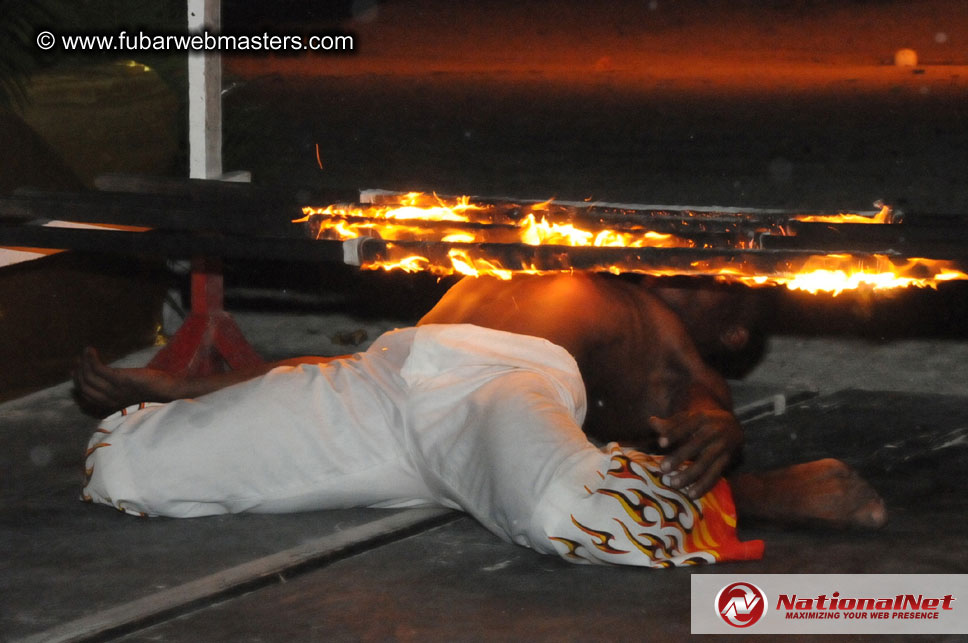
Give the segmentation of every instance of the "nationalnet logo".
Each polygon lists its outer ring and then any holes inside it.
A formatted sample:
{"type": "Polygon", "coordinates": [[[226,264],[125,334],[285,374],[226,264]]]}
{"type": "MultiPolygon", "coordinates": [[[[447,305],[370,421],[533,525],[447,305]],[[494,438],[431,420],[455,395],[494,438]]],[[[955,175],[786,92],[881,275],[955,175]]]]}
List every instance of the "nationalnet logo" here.
{"type": "Polygon", "coordinates": [[[715,605],[719,615],[727,624],[737,628],[745,628],[753,625],[761,619],[768,610],[768,600],[765,593],[758,586],[745,582],[737,582],[724,586],[716,596],[715,605]]]}
{"type": "Polygon", "coordinates": [[[784,611],[785,619],[822,619],[839,618],[863,620],[868,619],[928,619],[937,620],[945,610],[954,610],[952,604],[955,599],[952,594],[935,597],[918,594],[898,594],[889,597],[879,596],[841,596],[840,592],[834,591],[829,594],[819,594],[815,596],[807,596],[780,594],[776,608],[784,611]]]}
{"type": "Polygon", "coordinates": [[[695,573],[691,577],[691,633],[696,634],[722,634],[746,632],[761,634],[968,634],[968,574],[882,574],[749,574],[743,575],[695,573]]]}

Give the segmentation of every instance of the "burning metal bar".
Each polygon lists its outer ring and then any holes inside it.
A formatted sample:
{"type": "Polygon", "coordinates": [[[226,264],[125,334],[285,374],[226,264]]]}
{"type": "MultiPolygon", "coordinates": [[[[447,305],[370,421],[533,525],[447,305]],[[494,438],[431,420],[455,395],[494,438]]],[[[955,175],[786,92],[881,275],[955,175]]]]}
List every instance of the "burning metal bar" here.
{"type": "Polygon", "coordinates": [[[397,241],[422,240],[445,240],[471,242],[583,245],[637,247],[760,248],[759,238],[766,235],[785,236],[792,234],[790,227],[802,220],[828,220],[836,216],[853,221],[888,222],[892,217],[891,209],[883,207],[877,212],[841,215],[810,215],[780,210],[722,211],[707,209],[649,209],[642,207],[565,206],[549,201],[522,205],[516,202],[487,199],[472,202],[467,196],[453,199],[414,193],[396,195],[396,201],[382,193],[374,205],[336,204],[321,208],[303,207],[304,217],[297,221],[307,223],[313,237],[344,239],[367,235],[397,241]]]}
{"type": "Polygon", "coordinates": [[[396,242],[366,239],[356,245],[355,256],[350,255],[349,262],[375,269],[416,271],[425,270],[440,275],[464,274],[473,275],[487,274],[507,279],[514,273],[539,274],[554,272],[584,271],[643,274],[653,276],[699,276],[754,286],[784,285],[791,289],[813,292],[824,290],[834,292],[865,286],[877,289],[908,286],[931,287],[940,282],[968,278],[952,262],[918,258],[910,259],[870,253],[840,254],[820,254],[807,250],[715,250],[683,248],[615,248],[509,244],[472,244],[433,242],[396,242]]]}
{"type": "Polygon", "coordinates": [[[852,223],[837,224],[794,221],[789,226],[790,235],[762,235],[759,245],[764,248],[779,249],[795,248],[812,249],[818,252],[874,252],[904,256],[926,256],[963,262],[968,259],[968,230],[961,221],[944,225],[925,225],[919,218],[911,217],[912,222],[901,225],[871,225],[852,223]]]}
{"type": "Polygon", "coordinates": [[[145,188],[144,180],[117,179],[111,185],[122,192],[71,194],[27,192],[0,198],[0,245],[178,256],[204,255],[296,261],[342,261],[373,269],[429,270],[437,274],[490,274],[507,279],[516,272],[606,271],[666,276],[702,276],[754,285],[783,284],[790,288],[833,291],[862,287],[934,286],[947,281],[968,279],[963,267],[968,264],[968,228],[960,220],[908,215],[903,223],[886,207],[877,212],[837,215],[768,210],[617,206],[529,202],[452,200],[417,194],[378,197],[379,205],[344,205],[302,209],[309,234],[290,223],[296,195],[232,185],[161,184],[153,194],[133,194],[127,191],[145,188]],[[55,228],[37,225],[52,219],[142,227],[142,231],[55,228]]]}
{"type": "Polygon", "coordinates": [[[371,269],[427,270],[437,274],[493,275],[508,279],[515,273],[539,273],[581,270],[671,276],[704,276],[754,285],[783,284],[792,289],[838,291],[862,287],[931,286],[954,279],[968,279],[957,263],[968,260],[968,252],[930,227],[898,225],[902,219],[885,206],[872,213],[819,214],[785,211],[731,211],[680,209],[569,207],[549,202],[516,203],[497,200],[472,201],[465,196],[455,201],[416,193],[395,196],[381,195],[372,206],[344,205],[305,209],[301,221],[309,225],[313,237],[349,240],[348,261],[371,269]]]}

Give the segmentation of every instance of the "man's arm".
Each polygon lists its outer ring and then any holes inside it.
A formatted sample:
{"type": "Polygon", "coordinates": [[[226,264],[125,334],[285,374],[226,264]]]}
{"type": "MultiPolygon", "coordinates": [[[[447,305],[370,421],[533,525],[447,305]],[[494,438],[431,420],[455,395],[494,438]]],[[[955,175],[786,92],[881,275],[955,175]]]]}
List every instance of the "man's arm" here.
{"type": "Polygon", "coordinates": [[[317,364],[331,361],[340,357],[327,357],[309,356],[262,364],[254,367],[203,376],[176,376],[163,371],[147,368],[115,368],[103,363],[94,349],[89,347],[83,351],[73,375],[77,395],[83,401],[100,409],[112,411],[142,402],[168,402],[178,399],[197,397],[262,375],[279,366],[307,363],[317,364]]]}
{"type": "Polygon", "coordinates": [[[653,393],[665,417],[650,417],[648,423],[658,437],[658,446],[669,450],[661,465],[665,484],[682,490],[693,498],[699,498],[711,489],[726,472],[743,442],[742,428],[732,412],[732,401],[728,386],[724,379],[704,362],[683,324],[660,304],[653,318],[661,323],[656,335],[661,337],[662,355],[656,372],[662,375],[655,380],[653,393]]]}

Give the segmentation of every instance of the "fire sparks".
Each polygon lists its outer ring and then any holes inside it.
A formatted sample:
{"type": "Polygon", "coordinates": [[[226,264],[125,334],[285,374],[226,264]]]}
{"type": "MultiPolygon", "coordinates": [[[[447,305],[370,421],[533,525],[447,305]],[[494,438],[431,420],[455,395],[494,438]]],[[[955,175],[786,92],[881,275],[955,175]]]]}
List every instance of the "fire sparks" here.
{"type": "Polygon", "coordinates": [[[508,280],[515,274],[537,274],[577,270],[669,276],[701,276],[753,286],[782,285],[796,291],[837,293],[859,289],[881,290],[903,287],[937,287],[937,283],[968,278],[952,261],[902,257],[893,252],[852,253],[762,248],[764,237],[797,237],[798,224],[877,224],[894,227],[898,220],[887,205],[871,215],[857,214],[824,215],[726,214],[711,212],[682,212],[676,217],[665,212],[567,207],[550,201],[524,205],[507,202],[474,202],[468,197],[453,199],[415,192],[383,198],[373,205],[337,204],[319,208],[306,207],[297,223],[307,223],[316,238],[342,240],[361,238],[359,265],[369,269],[428,271],[438,275],[489,275],[508,280]]]}

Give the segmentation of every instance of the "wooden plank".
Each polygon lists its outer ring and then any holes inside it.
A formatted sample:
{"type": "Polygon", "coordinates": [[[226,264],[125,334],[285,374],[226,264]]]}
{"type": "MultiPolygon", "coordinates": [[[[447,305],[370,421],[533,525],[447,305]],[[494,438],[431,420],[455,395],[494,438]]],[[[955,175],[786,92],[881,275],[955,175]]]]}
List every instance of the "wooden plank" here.
{"type": "Polygon", "coordinates": [[[13,246],[64,249],[87,252],[109,253],[169,257],[213,256],[226,258],[308,262],[343,262],[342,243],[337,241],[318,241],[303,237],[286,238],[280,237],[251,237],[217,234],[208,235],[156,230],[144,232],[132,232],[101,229],[78,229],[45,227],[32,225],[0,226],[0,246],[13,246]]]}
{"type": "MultiPolygon", "coordinates": [[[[357,248],[360,261],[363,265],[386,261],[398,261],[408,256],[417,255],[428,258],[432,266],[450,267],[452,263],[449,254],[455,250],[474,260],[489,260],[509,269],[530,269],[544,271],[578,270],[591,271],[610,271],[610,267],[622,272],[637,272],[649,274],[711,276],[720,274],[725,269],[734,269],[738,275],[787,275],[798,272],[803,264],[818,253],[811,250],[789,249],[776,250],[740,249],[581,247],[547,245],[450,243],[442,242],[390,242],[367,238],[357,248]]],[[[874,260],[870,253],[854,253],[858,264],[874,260]]]]}
{"type": "Polygon", "coordinates": [[[22,643],[59,643],[100,640],[136,630],[248,591],[281,582],[292,576],[383,545],[456,519],[463,514],[441,507],[422,507],[399,512],[363,525],[332,534],[204,577],[55,627],[23,639],[22,643]]]}
{"type": "Polygon", "coordinates": [[[144,175],[106,174],[95,178],[95,186],[102,191],[112,193],[132,193],[140,195],[167,196],[189,200],[193,203],[236,201],[242,202],[285,201],[298,202],[302,205],[317,205],[341,202],[355,202],[359,197],[359,190],[310,188],[304,185],[283,185],[263,186],[245,183],[144,175]]]}
{"type": "Polygon", "coordinates": [[[86,194],[51,194],[43,196],[31,196],[17,195],[0,198],[0,218],[27,220],[58,220],[136,226],[185,231],[209,231],[270,236],[303,236],[303,231],[291,222],[302,215],[297,203],[227,203],[217,207],[193,207],[178,199],[146,198],[133,195],[116,195],[100,193],[86,194]]]}
{"type": "MultiPolygon", "coordinates": [[[[860,263],[879,253],[899,258],[915,256],[968,262],[968,251],[956,242],[887,247],[858,241],[847,244],[815,245],[792,237],[763,237],[780,247],[749,249],[727,247],[665,248],[581,247],[552,245],[534,246],[518,243],[452,243],[436,241],[385,241],[374,238],[364,239],[359,245],[362,263],[399,259],[409,255],[422,255],[438,266],[451,266],[447,255],[452,250],[464,252],[473,258],[498,260],[502,266],[543,270],[579,270],[604,271],[614,266],[623,271],[689,275],[714,274],[724,267],[732,267],[746,274],[774,275],[797,272],[807,258],[837,252],[851,253],[860,263]]],[[[225,226],[228,231],[191,232],[154,229],[144,233],[104,229],[82,229],[21,225],[0,226],[0,245],[170,257],[215,256],[230,258],[309,262],[344,260],[342,241],[312,239],[298,226],[284,221],[273,228],[239,221],[225,226]]],[[[194,225],[191,213],[183,212],[176,217],[177,222],[194,225]]],[[[50,211],[31,209],[34,216],[50,211]]],[[[169,212],[155,212],[153,216],[164,217],[169,212]]],[[[0,198],[0,212],[8,201],[0,198]]]]}
{"type": "MultiPolygon", "coordinates": [[[[426,240],[435,233],[443,235],[461,231],[472,232],[480,243],[519,243],[523,227],[510,222],[508,217],[495,217],[497,221],[451,221],[416,219],[391,220],[346,214],[311,214],[307,223],[310,235],[316,238],[326,238],[324,226],[332,221],[344,222],[358,228],[369,225],[378,226],[388,223],[398,226],[398,231],[391,237],[398,240],[426,240]]],[[[741,242],[746,242],[755,235],[753,227],[747,230],[736,224],[708,226],[676,219],[647,221],[627,219],[608,222],[578,214],[570,218],[562,217],[552,213],[546,219],[551,224],[572,224],[592,235],[610,230],[622,234],[643,235],[647,232],[657,232],[676,236],[699,247],[740,247],[741,242]]]]}
{"type": "Polygon", "coordinates": [[[734,414],[741,423],[750,422],[767,416],[784,414],[788,408],[814,398],[819,394],[815,391],[782,391],[782,392],[747,403],[734,409],[734,414]]]}
{"type": "MultiPolygon", "coordinates": [[[[575,201],[554,199],[554,204],[570,207],[609,211],[636,211],[643,214],[662,213],[678,217],[687,217],[691,214],[714,217],[724,216],[735,219],[736,215],[752,218],[780,218],[788,220],[795,216],[807,214],[818,215],[832,215],[850,213],[873,217],[879,210],[840,210],[808,211],[800,209],[743,207],[714,205],[651,204],[599,201],[575,201]]],[[[408,193],[404,192],[380,189],[365,189],[360,191],[360,200],[364,203],[384,203],[408,193]]],[[[548,199],[525,199],[513,197],[471,195],[471,201],[481,203],[510,203],[530,205],[544,202],[548,199]]],[[[458,198],[454,195],[438,195],[443,199],[450,200],[458,198]]]]}
{"type": "Polygon", "coordinates": [[[959,260],[968,257],[968,247],[964,244],[968,237],[968,227],[963,224],[942,227],[902,224],[857,224],[851,223],[837,224],[794,222],[791,226],[794,236],[763,235],[759,241],[764,249],[810,249],[818,253],[849,253],[864,252],[926,258],[959,260]]]}
{"type": "MultiPolygon", "coordinates": [[[[301,200],[294,194],[286,194],[281,191],[274,192],[257,190],[245,184],[232,184],[244,187],[236,190],[208,189],[192,186],[182,194],[174,190],[170,193],[139,193],[128,191],[55,192],[28,188],[18,188],[13,195],[28,200],[44,201],[61,200],[67,203],[75,202],[95,204],[117,204],[133,208],[140,207],[160,209],[171,208],[182,210],[213,210],[222,212],[242,210],[256,210],[271,205],[302,206],[301,200]]],[[[192,183],[222,184],[217,181],[196,181],[192,183]]]]}
{"type": "Polygon", "coordinates": [[[925,219],[918,223],[886,224],[840,223],[794,222],[790,224],[791,231],[797,237],[804,239],[836,239],[863,241],[909,241],[932,242],[968,239],[968,223],[964,220],[952,220],[942,224],[930,224],[925,219]]]}

